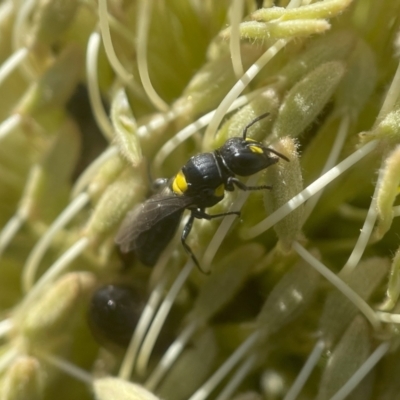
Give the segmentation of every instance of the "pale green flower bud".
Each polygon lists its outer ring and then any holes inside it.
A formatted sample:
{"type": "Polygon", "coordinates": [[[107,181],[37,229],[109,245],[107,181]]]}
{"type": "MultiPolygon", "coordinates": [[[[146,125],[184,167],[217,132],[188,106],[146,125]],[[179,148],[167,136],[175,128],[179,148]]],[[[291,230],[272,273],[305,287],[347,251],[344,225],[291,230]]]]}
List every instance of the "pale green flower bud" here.
{"type": "MultiPolygon", "coordinates": [[[[328,360],[328,362],[321,379],[317,400],[328,400],[346,383],[369,356],[371,345],[371,339],[368,325],[363,317],[357,316],[353,321],[344,334],[334,349],[328,360]]],[[[365,379],[355,390],[352,394],[356,398],[367,398],[370,390],[371,383],[369,379],[365,379]],[[361,393],[365,394],[362,397],[361,393]]]]}
{"type": "Polygon", "coordinates": [[[375,234],[378,239],[382,238],[391,226],[394,214],[393,209],[393,205],[399,192],[400,180],[400,147],[399,145],[386,157],[385,164],[383,167],[383,173],[379,185],[376,204],[378,215],[378,225],[375,234]]]}
{"type": "Polygon", "coordinates": [[[348,59],[356,44],[356,38],[353,32],[339,30],[310,42],[308,46],[303,52],[299,54],[284,67],[279,72],[279,76],[284,77],[285,87],[290,88],[304,78],[305,75],[310,73],[323,64],[334,61],[340,61],[344,62],[348,59]]]}
{"type": "Polygon", "coordinates": [[[349,113],[354,119],[369,99],[374,88],[377,82],[377,68],[375,56],[370,47],[363,40],[358,40],[356,45],[351,55],[348,60],[348,66],[346,72],[338,86],[335,95],[335,107],[340,114],[349,113]]]}
{"type": "Polygon", "coordinates": [[[136,122],[129,104],[128,99],[124,90],[118,90],[113,99],[111,110],[111,117],[115,133],[115,138],[120,152],[125,159],[135,168],[140,162],[142,158],[141,146],[137,134],[137,127],[136,122]]]}
{"type": "MultiPolygon", "coordinates": [[[[303,190],[303,181],[299,155],[297,149],[297,144],[290,136],[282,139],[274,145],[274,149],[288,157],[290,163],[282,160],[265,170],[265,180],[273,189],[264,191],[264,203],[267,213],[270,214],[279,208],[303,190]]],[[[304,206],[302,205],[274,225],[274,229],[277,234],[283,249],[290,251],[292,241],[298,239],[301,234],[301,230],[303,223],[304,206]]]]}
{"type": "Polygon", "coordinates": [[[97,201],[101,195],[107,188],[111,184],[116,180],[126,166],[126,162],[123,160],[119,154],[115,154],[115,155],[106,161],[99,169],[95,175],[90,181],[87,190],[91,198],[97,201]]]}
{"type": "Polygon", "coordinates": [[[162,399],[172,398],[175,400],[185,400],[189,398],[204,381],[211,372],[215,364],[218,351],[216,339],[212,330],[208,329],[192,339],[191,344],[180,357],[175,364],[173,368],[168,375],[163,381],[158,391],[157,391],[162,399]]]}
{"type": "Polygon", "coordinates": [[[51,44],[62,34],[68,29],[75,15],[80,2],[77,0],[70,0],[66,1],[62,0],[40,0],[36,6],[33,18],[33,44],[38,42],[46,44],[51,44]]]}
{"type": "Polygon", "coordinates": [[[388,287],[386,293],[386,298],[383,304],[379,308],[382,310],[392,310],[397,303],[400,293],[400,247],[394,255],[390,271],[388,287]]]}
{"type": "Polygon", "coordinates": [[[93,387],[96,399],[97,400],[113,400],[111,399],[120,400],[161,400],[155,396],[140,385],[136,384],[117,378],[108,377],[95,380],[93,387]]]}
{"type": "Polygon", "coordinates": [[[35,358],[27,356],[21,356],[16,359],[6,372],[3,378],[2,384],[0,386],[0,396],[2,400],[42,400],[44,395],[43,390],[43,376],[44,371],[41,370],[40,362],[35,358]]]}
{"type": "Polygon", "coordinates": [[[285,20],[311,18],[331,18],[336,16],[343,12],[353,0],[327,0],[329,1],[324,1],[293,8],[276,7],[266,8],[262,8],[250,14],[252,19],[266,22],[277,19],[285,21],[285,20]]]}
{"type": "Polygon", "coordinates": [[[386,115],[383,118],[371,131],[365,132],[360,133],[360,139],[361,143],[365,143],[377,139],[382,139],[389,143],[389,145],[393,145],[393,143],[399,143],[400,141],[399,129],[400,123],[400,101],[398,100],[394,105],[393,109],[386,115]]]}
{"type": "Polygon", "coordinates": [[[264,304],[257,318],[257,323],[260,330],[263,336],[278,332],[285,325],[292,321],[304,312],[307,306],[312,299],[318,286],[320,276],[313,268],[301,261],[291,268],[275,286],[264,304]]]}
{"type": "Polygon", "coordinates": [[[31,114],[39,112],[49,107],[54,108],[64,106],[65,102],[70,98],[80,78],[83,56],[80,48],[74,45],[71,45],[65,49],[48,69],[44,73],[41,77],[30,86],[13,112],[32,115],[31,114]]]}
{"type": "Polygon", "coordinates": [[[116,230],[119,224],[128,211],[137,203],[143,200],[146,186],[144,185],[141,172],[137,169],[135,170],[130,167],[126,167],[119,176],[117,180],[109,185],[105,190],[98,202],[86,226],[83,230],[83,234],[96,242],[102,239],[107,235],[116,230]]]}
{"type": "MultiPolygon", "coordinates": [[[[295,20],[291,21],[275,22],[268,23],[252,21],[244,22],[240,24],[240,37],[242,40],[246,40],[262,44],[267,39],[277,39],[303,36],[307,36],[312,34],[321,33],[327,30],[331,27],[327,21],[323,20],[295,20]]],[[[226,40],[230,39],[231,33],[231,28],[228,28],[221,32],[222,39],[226,40]]]]}
{"type": "MultiPolygon", "coordinates": [[[[177,109],[182,108],[186,110],[185,117],[187,117],[187,114],[194,116],[200,115],[217,107],[223,98],[236,81],[232,65],[230,54],[209,62],[202,67],[191,80],[184,91],[180,99],[173,106],[177,109]]],[[[260,53],[260,51],[253,48],[245,48],[244,53],[245,67],[250,66],[255,60],[260,53]]]]}
{"type": "Polygon", "coordinates": [[[244,284],[246,279],[251,272],[254,265],[261,257],[263,253],[263,247],[257,244],[249,244],[240,247],[226,257],[214,268],[212,273],[202,286],[193,307],[192,314],[192,318],[205,321],[210,318],[226,305],[235,295],[244,284]]]}
{"type": "Polygon", "coordinates": [[[78,272],[76,273],[70,273],[60,278],[56,281],[40,299],[27,307],[17,314],[17,319],[16,323],[20,326],[23,333],[29,340],[39,341],[45,345],[47,341],[57,334],[62,334],[74,319],[70,317],[76,313],[77,306],[83,304],[82,300],[86,297],[93,288],[95,284],[96,280],[93,274],[86,272],[78,272]]]}
{"type": "MultiPolygon", "coordinates": [[[[336,341],[357,314],[359,310],[341,293],[335,290],[328,295],[324,305],[324,309],[319,322],[319,328],[328,347],[336,341]]],[[[347,276],[343,279],[347,285],[351,287],[363,299],[368,300],[371,295],[376,289],[386,275],[389,268],[389,261],[386,259],[375,257],[362,262],[347,276]]]]}
{"type": "Polygon", "coordinates": [[[273,129],[273,136],[277,138],[284,136],[296,137],[303,133],[306,128],[312,123],[328,102],[336,89],[345,72],[345,66],[343,62],[334,61],[326,63],[321,65],[307,75],[290,90],[283,101],[273,129]]]}

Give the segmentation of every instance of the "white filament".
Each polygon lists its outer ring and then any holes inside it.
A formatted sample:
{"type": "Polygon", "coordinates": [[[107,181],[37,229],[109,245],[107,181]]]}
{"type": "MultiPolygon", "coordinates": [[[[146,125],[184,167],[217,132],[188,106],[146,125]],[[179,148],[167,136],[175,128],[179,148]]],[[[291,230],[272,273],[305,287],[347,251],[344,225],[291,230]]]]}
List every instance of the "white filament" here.
{"type": "Polygon", "coordinates": [[[375,187],[375,189],[367,216],[364,222],[363,227],[360,234],[356,244],[348,260],[338,275],[345,276],[351,273],[355,268],[358,264],[364,252],[372,233],[375,223],[378,214],[376,205],[377,201],[378,192],[381,184],[384,171],[381,167],[379,174],[378,181],[375,187]]]}
{"type": "Polygon", "coordinates": [[[319,360],[322,353],[325,347],[325,344],[323,340],[319,340],[314,347],[307,360],[296,379],[284,398],[284,400],[295,400],[300,393],[304,385],[308,379],[319,360]]]}
{"type": "Polygon", "coordinates": [[[280,39],[263,54],[245,73],[236,83],[222,101],[216,111],[204,135],[204,142],[206,146],[211,143],[219,125],[232,104],[236,99],[267,63],[288,43],[290,39],[284,40],[285,39],[280,39]]]}
{"type": "Polygon", "coordinates": [[[190,259],[186,264],[172,285],[168,293],[160,307],[146,336],[137,359],[137,371],[140,376],[143,376],[146,372],[147,366],[150,356],[163,325],[174,302],[178,294],[193,268],[195,263],[190,259]]]}
{"type": "Polygon", "coordinates": [[[47,353],[39,352],[36,354],[43,360],[62,371],[72,377],[77,379],[82,382],[90,385],[93,383],[93,379],[90,373],[80,368],[68,361],[52,355],[47,353]]]}
{"type": "Polygon", "coordinates": [[[223,364],[188,400],[205,400],[218,385],[226,376],[236,365],[250,350],[255,344],[258,339],[259,333],[255,332],[247,338],[223,364]]]}
{"type": "Polygon", "coordinates": [[[44,234],[43,234],[30,253],[24,266],[22,273],[22,285],[24,292],[28,292],[32,288],[39,265],[44,255],[56,234],[68,224],[88,203],[90,199],[87,193],[82,193],[71,202],[59,215],[44,234]]]}
{"type": "Polygon", "coordinates": [[[341,279],[317,259],[301,245],[298,242],[294,241],[292,245],[293,249],[309,264],[315,269],[351,301],[370,322],[374,329],[378,330],[380,326],[380,323],[374,310],[350,287],[341,279]]]}
{"type": "Polygon", "coordinates": [[[384,342],[379,345],[376,349],[370,356],[352,376],[346,383],[330,400],[344,400],[357,386],[362,380],[374,367],[382,358],[387,352],[389,350],[390,344],[389,342],[384,342]]]}
{"type": "Polygon", "coordinates": [[[375,140],[368,143],[363,146],[319,178],[298,194],[262,221],[251,228],[243,232],[243,236],[249,239],[253,238],[261,234],[270,228],[302,204],[312,196],[322,189],[332,181],[338,177],[349,168],[355,164],[375,149],[379,142],[375,140]]]}
{"type": "Polygon", "coordinates": [[[97,31],[93,31],[89,38],[86,54],[86,65],[87,85],[90,102],[94,117],[98,126],[107,140],[111,141],[114,137],[113,128],[109,119],[105,111],[102,103],[100,90],[98,82],[97,66],[98,58],[98,54],[101,42],[101,36],[97,31]]]}
{"type": "Polygon", "coordinates": [[[139,8],[137,24],[137,57],[139,74],[143,85],[143,87],[150,100],[158,110],[166,112],[169,108],[168,104],[159,96],[152,85],[149,75],[147,60],[147,46],[149,25],[150,25],[151,12],[153,4],[153,0],[141,0],[139,4],[139,8]]]}
{"type": "Polygon", "coordinates": [[[241,54],[240,41],[240,23],[242,19],[244,4],[244,0],[233,0],[231,4],[229,16],[231,25],[230,44],[230,49],[232,61],[233,68],[236,78],[239,79],[244,73],[241,54]]]}
{"type": "Polygon", "coordinates": [[[68,267],[78,256],[82,254],[84,250],[88,247],[89,243],[89,238],[83,237],[80,239],[59,257],[41,277],[27,294],[22,301],[19,307],[23,310],[25,306],[29,305],[41,294],[42,290],[68,267]]]}
{"type": "Polygon", "coordinates": [[[256,363],[257,357],[254,353],[246,359],[238,369],[223,390],[215,400],[227,400],[231,399],[233,394],[242,382],[251,371],[256,363]]]}
{"type": "Polygon", "coordinates": [[[159,383],[179,356],[184,349],[186,345],[192,337],[198,328],[199,322],[195,320],[185,327],[185,328],[172,344],[169,347],[156,367],[147,380],[144,385],[149,391],[154,391],[159,383]]]}
{"type": "Polygon", "coordinates": [[[139,350],[150,324],[154,316],[162,298],[166,283],[166,279],[162,279],[153,290],[147,303],[143,310],[126,352],[123,360],[121,364],[118,376],[122,379],[129,380],[132,374],[132,371],[136,362],[139,350]]]}
{"type": "MultiPolygon", "coordinates": [[[[326,173],[329,170],[334,167],[342,150],[345,141],[348,133],[350,122],[350,117],[347,115],[341,118],[340,125],[329,155],[322,170],[322,174],[326,173]]],[[[304,220],[307,220],[311,214],[320,198],[323,192],[323,189],[316,194],[306,203],[304,211],[304,220]]]]}
{"type": "MultiPolygon", "coordinates": [[[[156,171],[159,171],[166,158],[182,143],[189,138],[195,133],[204,127],[207,126],[215,114],[216,110],[213,110],[187,126],[177,133],[163,145],[154,158],[153,164],[156,171]]],[[[268,90],[268,85],[240,97],[234,101],[228,111],[230,112],[239,108],[248,103],[261,94],[268,90]]]]}
{"type": "Polygon", "coordinates": [[[29,53],[28,49],[24,47],[13,53],[6,61],[5,61],[1,64],[0,69],[0,85],[4,82],[11,73],[25,60],[29,53]]]}

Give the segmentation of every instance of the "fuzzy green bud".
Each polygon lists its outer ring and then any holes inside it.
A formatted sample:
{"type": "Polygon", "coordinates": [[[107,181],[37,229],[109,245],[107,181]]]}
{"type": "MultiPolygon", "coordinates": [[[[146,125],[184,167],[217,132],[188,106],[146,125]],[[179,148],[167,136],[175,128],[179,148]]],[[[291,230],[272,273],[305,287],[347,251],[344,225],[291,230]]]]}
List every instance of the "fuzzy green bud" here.
{"type": "Polygon", "coordinates": [[[277,19],[283,21],[295,19],[314,18],[332,18],[340,14],[348,7],[352,0],[328,0],[293,8],[276,7],[266,8],[261,8],[250,15],[252,19],[265,22],[277,19]]]}
{"type": "MultiPolygon", "coordinates": [[[[240,36],[241,40],[247,40],[253,42],[262,44],[267,39],[277,39],[303,36],[307,36],[313,34],[321,33],[330,29],[330,25],[326,20],[298,20],[266,23],[253,21],[244,22],[240,24],[240,36]]],[[[221,37],[225,40],[230,39],[231,33],[231,27],[221,32],[221,37]]]]}
{"type": "Polygon", "coordinates": [[[115,154],[104,163],[101,166],[97,172],[90,181],[89,185],[87,190],[90,195],[92,199],[97,200],[110,184],[112,184],[126,167],[126,163],[119,154],[115,154]]]}
{"type": "Polygon", "coordinates": [[[383,173],[379,183],[379,188],[378,188],[376,205],[378,214],[378,225],[375,232],[376,237],[380,239],[390,229],[394,215],[393,210],[393,205],[399,192],[400,180],[400,145],[398,145],[388,156],[385,161],[385,165],[383,167],[383,173]]]}
{"type": "Polygon", "coordinates": [[[398,248],[393,259],[390,271],[388,287],[386,293],[386,298],[383,304],[379,308],[386,311],[393,309],[397,303],[398,299],[400,295],[400,248],[398,248]]]}
{"type": "Polygon", "coordinates": [[[48,151],[43,154],[41,162],[32,167],[18,208],[34,219],[45,218],[50,220],[56,216],[59,211],[60,204],[65,201],[70,185],[70,181],[78,156],[80,149],[80,137],[75,124],[69,120],[65,120],[54,139],[50,141],[48,151]]]}
{"type": "Polygon", "coordinates": [[[40,0],[37,5],[33,18],[33,43],[42,43],[49,44],[54,43],[55,40],[66,31],[74,18],[80,2],[77,0],[40,0]]]}
{"type": "Polygon", "coordinates": [[[63,106],[73,93],[80,78],[81,70],[83,62],[83,56],[80,48],[74,45],[69,45],[37,81],[31,84],[27,91],[21,99],[14,112],[22,114],[30,114],[45,110],[49,108],[54,108],[63,106]]]}
{"type": "MultiPolygon", "coordinates": [[[[355,318],[342,337],[329,358],[328,362],[321,379],[317,400],[326,400],[331,399],[334,394],[348,381],[369,356],[371,341],[369,328],[364,318],[360,316],[355,318]]],[[[356,396],[355,395],[364,389],[363,384],[369,384],[368,379],[358,386],[353,395],[357,398],[368,398],[367,394],[356,396]]]]}
{"type": "Polygon", "coordinates": [[[141,146],[137,134],[137,125],[128,101],[128,99],[124,90],[118,90],[113,99],[111,109],[111,117],[115,133],[115,139],[121,154],[133,167],[136,167],[140,162],[142,158],[141,146]]]}
{"type": "MultiPolygon", "coordinates": [[[[189,115],[196,116],[203,114],[217,107],[226,94],[236,82],[236,78],[234,73],[230,53],[215,60],[209,62],[197,72],[191,80],[178,101],[174,104],[174,108],[178,109],[182,107],[188,111],[189,115]]],[[[243,59],[246,63],[245,67],[251,65],[260,52],[250,48],[244,49],[243,59]]]]}
{"type": "Polygon", "coordinates": [[[275,286],[264,304],[257,318],[257,322],[259,329],[263,332],[263,336],[277,332],[285,325],[292,321],[301,314],[312,299],[318,286],[320,275],[312,268],[303,262],[300,262],[289,271],[282,278],[275,286]]]}
{"type": "MultiPolygon", "coordinates": [[[[287,156],[290,162],[280,161],[266,170],[265,173],[268,184],[272,185],[272,189],[268,191],[264,191],[264,203],[267,213],[270,214],[285,204],[293,197],[303,190],[303,181],[299,156],[297,149],[297,144],[291,137],[287,137],[274,144],[274,148],[279,152],[287,156]]],[[[280,221],[274,225],[274,229],[278,236],[282,248],[286,251],[290,251],[292,241],[297,239],[301,234],[301,230],[304,218],[304,205],[301,205],[280,221]]]]}
{"type": "Polygon", "coordinates": [[[362,144],[363,144],[376,139],[383,139],[391,144],[400,142],[399,128],[400,124],[400,99],[395,104],[392,111],[391,111],[380,121],[378,125],[368,132],[364,132],[360,133],[360,140],[362,144]]]}
{"type": "Polygon", "coordinates": [[[71,322],[71,315],[74,315],[78,305],[82,304],[82,300],[94,287],[96,280],[93,274],[86,272],[79,272],[75,273],[70,273],[58,279],[39,300],[33,303],[30,307],[23,310],[21,315],[17,315],[17,319],[25,336],[30,340],[39,341],[45,344],[53,335],[62,333],[71,322]]]}
{"type": "Polygon", "coordinates": [[[123,170],[118,179],[107,187],[101,197],[86,226],[82,233],[95,241],[101,240],[106,235],[115,230],[127,212],[137,203],[143,199],[146,186],[143,184],[142,173],[129,167],[123,170]]]}
{"type": "Polygon", "coordinates": [[[98,379],[93,383],[93,388],[95,395],[96,400],[109,400],[113,399],[124,400],[161,400],[141,386],[118,378],[107,377],[105,378],[98,379]]]}
{"type": "MultiPolygon", "coordinates": [[[[341,293],[335,290],[328,295],[324,307],[319,323],[319,328],[328,347],[337,340],[357,314],[358,310],[353,303],[349,300],[341,293]]],[[[362,299],[367,300],[378,286],[382,280],[386,275],[389,268],[389,260],[376,257],[361,262],[350,274],[343,278],[344,282],[354,290],[362,299]]]]}
{"type": "Polygon", "coordinates": [[[344,63],[336,61],[326,63],[321,65],[311,72],[293,87],[286,96],[280,108],[278,116],[274,125],[273,136],[277,138],[284,136],[296,137],[303,133],[306,128],[312,123],[328,102],[337,87],[345,72],[345,68],[344,63]]]}
{"type": "Polygon", "coordinates": [[[377,82],[377,68],[375,56],[370,47],[363,40],[358,40],[357,44],[348,61],[348,68],[343,78],[338,86],[335,96],[335,101],[336,109],[342,114],[349,113],[354,119],[362,109],[369,98],[377,82]]]}
{"type": "Polygon", "coordinates": [[[285,87],[289,88],[301,80],[305,75],[310,73],[323,64],[333,61],[346,61],[350,55],[356,43],[356,38],[353,32],[346,31],[337,31],[310,42],[309,46],[304,51],[298,55],[289,63],[279,71],[279,76],[285,79],[285,87]]]}
{"type": "Polygon", "coordinates": [[[21,356],[14,361],[14,362],[8,369],[3,377],[2,387],[0,388],[1,400],[41,400],[43,397],[43,378],[40,364],[38,360],[32,357],[25,356],[21,356]]]}
{"type": "Polygon", "coordinates": [[[214,367],[218,350],[216,339],[212,330],[208,329],[192,339],[191,344],[183,353],[176,362],[168,375],[168,379],[164,380],[157,391],[162,399],[176,399],[184,400],[189,398],[200,386],[209,375],[214,367]]]}
{"type": "Polygon", "coordinates": [[[197,320],[206,320],[210,318],[226,305],[235,295],[244,284],[246,279],[251,272],[254,265],[261,257],[263,253],[263,247],[257,244],[251,244],[242,246],[234,251],[226,257],[217,265],[213,268],[213,272],[202,286],[193,308],[192,315],[197,320]]]}

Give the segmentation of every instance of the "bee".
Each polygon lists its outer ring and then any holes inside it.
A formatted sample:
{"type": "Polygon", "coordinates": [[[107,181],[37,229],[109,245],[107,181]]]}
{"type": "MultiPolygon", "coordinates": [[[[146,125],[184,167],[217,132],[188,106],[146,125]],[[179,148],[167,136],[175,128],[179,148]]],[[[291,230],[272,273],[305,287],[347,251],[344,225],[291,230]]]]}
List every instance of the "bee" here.
{"type": "Polygon", "coordinates": [[[181,238],[182,245],[197,266],[201,270],[199,262],[186,241],[195,219],[204,219],[209,220],[234,214],[240,215],[239,211],[228,212],[211,215],[206,213],[205,209],[214,206],[224,198],[225,191],[234,191],[235,187],[240,190],[249,191],[272,189],[268,185],[254,186],[247,186],[235,177],[237,176],[246,177],[254,174],[278,162],[279,158],[289,161],[287,157],[255,140],[247,138],[247,131],[253,125],[270,114],[266,113],[259,116],[245,126],[241,137],[233,137],[229,139],[219,148],[212,152],[201,153],[191,157],[177,174],[165,183],[164,187],[157,193],[128,213],[120,228],[115,240],[122,253],[134,252],[139,260],[146,266],[154,266],[160,255],[174,236],[177,230],[184,211],[189,210],[190,216],[182,231],[181,238]]]}
{"type": "Polygon", "coordinates": [[[122,348],[128,347],[131,338],[141,315],[146,302],[145,296],[141,291],[134,287],[120,284],[110,284],[99,288],[95,291],[89,304],[88,317],[89,326],[94,336],[99,342],[107,347],[111,345],[116,345],[122,348]]]}

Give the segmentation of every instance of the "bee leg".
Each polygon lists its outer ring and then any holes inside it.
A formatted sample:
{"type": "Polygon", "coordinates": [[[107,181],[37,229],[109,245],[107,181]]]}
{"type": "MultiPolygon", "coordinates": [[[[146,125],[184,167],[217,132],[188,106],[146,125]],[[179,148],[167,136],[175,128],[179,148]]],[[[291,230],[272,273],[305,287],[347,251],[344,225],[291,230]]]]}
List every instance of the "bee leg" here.
{"type": "Polygon", "coordinates": [[[244,184],[236,178],[234,177],[229,177],[227,181],[227,185],[228,187],[232,187],[234,185],[241,190],[246,191],[264,190],[265,189],[271,190],[272,188],[272,186],[265,185],[257,186],[248,186],[244,184]]]}
{"type": "Polygon", "coordinates": [[[194,217],[198,219],[203,219],[210,220],[216,218],[218,218],[230,215],[235,215],[240,216],[242,212],[238,211],[234,211],[216,214],[211,215],[206,213],[205,211],[200,209],[195,209],[197,210],[192,210],[192,214],[194,214],[194,217]]]}
{"type": "Polygon", "coordinates": [[[206,271],[202,269],[197,259],[189,245],[185,242],[192,228],[193,222],[195,218],[199,219],[203,219],[210,220],[216,218],[223,217],[229,215],[235,215],[240,216],[240,211],[234,211],[211,215],[206,213],[203,209],[192,209],[191,214],[188,221],[184,227],[182,232],[181,239],[182,244],[186,251],[191,257],[193,261],[201,272],[209,276],[210,271],[206,271]]]}
{"type": "Polygon", "coordinates": [[[183,246],[186,251],[190,256],[195,264],[201,272],[207,275],[211,273],[209,271],[205,271],[201,268],[199,263],[197,259],[189,245],[185,242],[192,228],[193,222],[196,217],[194,213],[194,211],[192,211],[188,221],[184,227],[182,233],[181,238],[181,242],[183,246]]]}

